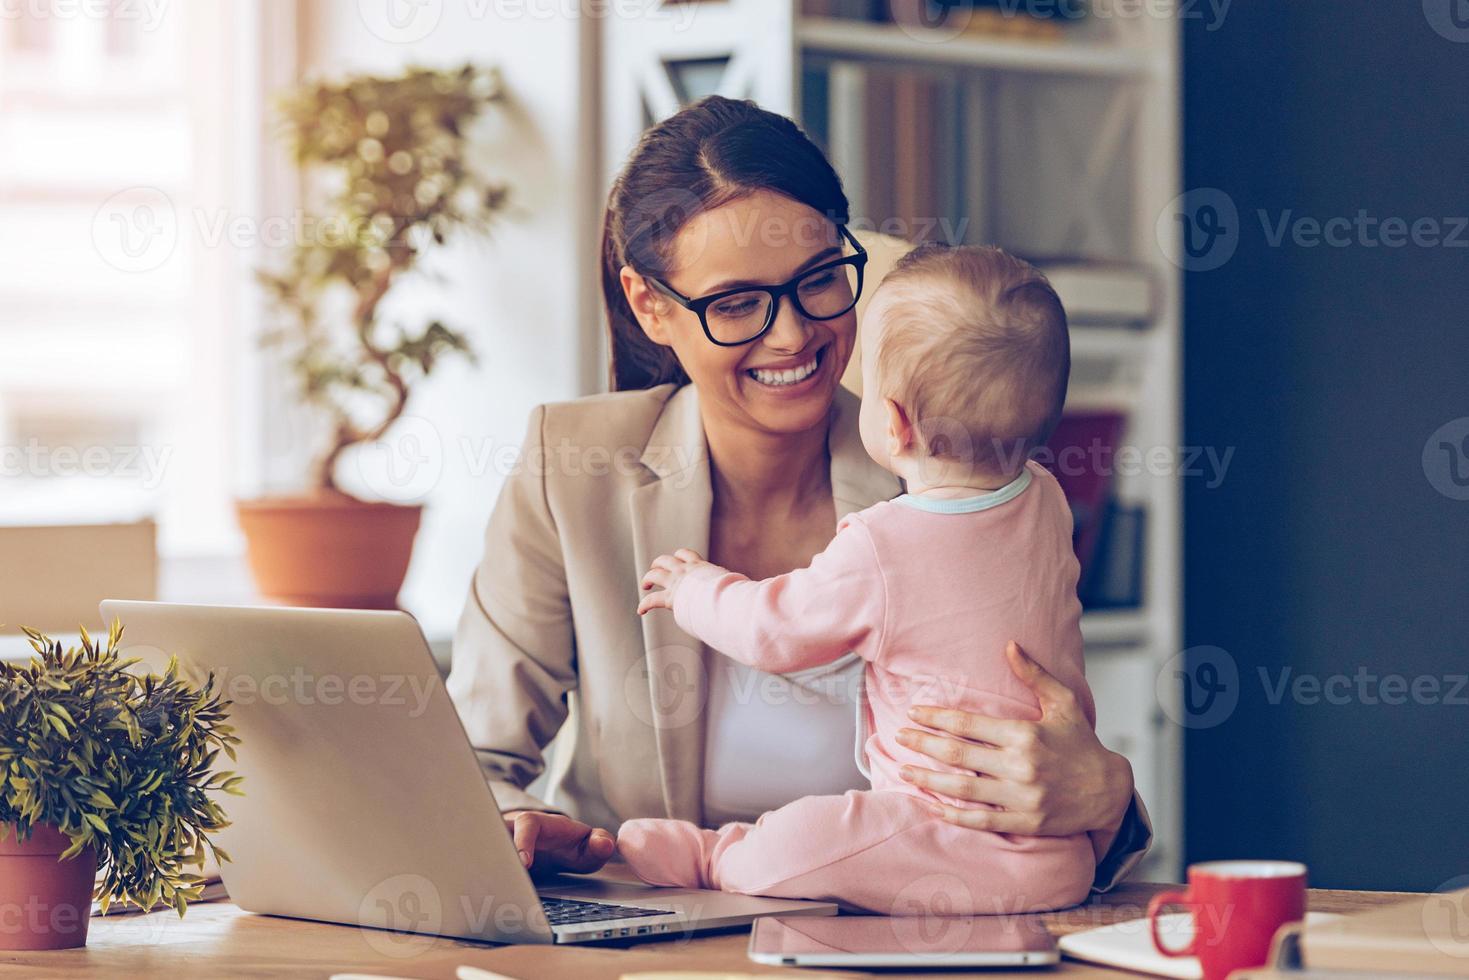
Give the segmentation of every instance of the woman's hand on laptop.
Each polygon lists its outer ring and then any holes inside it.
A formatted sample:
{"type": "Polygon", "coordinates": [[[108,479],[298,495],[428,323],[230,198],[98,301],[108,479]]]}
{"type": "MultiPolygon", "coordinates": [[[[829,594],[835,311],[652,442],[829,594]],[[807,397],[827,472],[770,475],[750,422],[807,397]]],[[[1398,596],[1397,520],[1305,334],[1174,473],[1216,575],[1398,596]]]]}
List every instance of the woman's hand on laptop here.
{"type": "Polygon", "coordinates": [[[897,736],[899,743],[944,763],[973,772],[959,774],[905,766],[902,776],[912,783],[955,798],[1000,807],[968,809],[936,804],[946,821],[970,828],[1027,835],[1060,836],[1115,829],[1121,824],[1133,795],[1133,775],[1126,758],[1102,746],[1074,694],[1012,642],[1005,652],[1013,673],[1035,693],[1043,714],[1039,721],[1010,720],[931,706],[914,706],[909,715],[915,722],[945,734],[903,728],[897,736]]]}
{"type": "Polygon", "coordinates": [[[522,862],[527,868],[540,872],[559,872],[589,873],[600,869],[611,857],[615,849],[615,840],[607,830],[593,827],[561,814],[532,811],[511,811],[503,814],[522,862]]]}

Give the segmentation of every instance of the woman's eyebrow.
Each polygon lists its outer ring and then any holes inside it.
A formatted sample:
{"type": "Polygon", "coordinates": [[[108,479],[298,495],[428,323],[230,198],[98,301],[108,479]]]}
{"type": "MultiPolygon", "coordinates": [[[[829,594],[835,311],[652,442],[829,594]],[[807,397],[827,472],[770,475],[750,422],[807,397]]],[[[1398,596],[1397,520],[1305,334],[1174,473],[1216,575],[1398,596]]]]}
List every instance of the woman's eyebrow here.
{"type": "MultiPolygon", "coordinates": [[[[824,262],[840,256],[842,248],[834,245],[827,248],[809,258],[796,269],[790,278],[794,278],[806,271],[824,262]]],[[[744,279],[723,280],[702,291],[700,295],[707,295],[737,288],[772,285],[754,280],[744,279]]]]}

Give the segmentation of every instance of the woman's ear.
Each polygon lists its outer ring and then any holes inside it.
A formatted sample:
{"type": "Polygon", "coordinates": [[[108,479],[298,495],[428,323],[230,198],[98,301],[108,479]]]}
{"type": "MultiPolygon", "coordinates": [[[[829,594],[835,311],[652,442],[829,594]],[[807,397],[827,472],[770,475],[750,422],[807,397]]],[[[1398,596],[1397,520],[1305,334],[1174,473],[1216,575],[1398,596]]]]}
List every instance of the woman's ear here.
{"type": "Polygon", "coordinates": [[[907,455],[913,444],[914,432],[911,421],[903,407],[891,398],[883,398],[883,405],[887,420],[888,454],[891,458],[898,458],[907,455]]]}
{"type": "Polygon", "coordinates": [[[620,270],[620,282],[629,306],[647,337],[656,344],[667,347],[672,345],[668,336],[667,321],[659,313],[664,305],[663,297],[650,287],[644,277],[625,264],[620,270]]]}

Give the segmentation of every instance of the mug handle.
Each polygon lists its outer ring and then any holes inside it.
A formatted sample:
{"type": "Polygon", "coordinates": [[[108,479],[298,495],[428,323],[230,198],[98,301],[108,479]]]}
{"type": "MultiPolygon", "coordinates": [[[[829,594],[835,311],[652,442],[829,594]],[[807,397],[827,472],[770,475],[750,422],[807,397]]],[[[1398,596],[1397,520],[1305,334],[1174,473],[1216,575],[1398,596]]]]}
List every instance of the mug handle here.
{"type": "Polygon", "coordinates": [[[1147,913],[1153,943],[1158,952],[1168,957],[1182,957],[1194,955],[1197,937],[1197,933],[1186,948],[1177,949],[1169,948],[1163,943],[1159,930],[1158,917],[1166,906],[1173,905],[1191,906],[1190,897],[1187,892],[1177,891],[1168,891],[1154,896],[1149,903],[1147,913]]]}

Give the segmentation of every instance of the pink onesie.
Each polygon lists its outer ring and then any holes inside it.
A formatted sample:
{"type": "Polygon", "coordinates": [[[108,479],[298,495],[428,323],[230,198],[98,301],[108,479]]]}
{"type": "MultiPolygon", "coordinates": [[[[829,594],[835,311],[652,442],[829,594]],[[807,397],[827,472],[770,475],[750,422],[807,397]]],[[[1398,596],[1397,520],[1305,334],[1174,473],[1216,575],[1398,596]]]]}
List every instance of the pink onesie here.
{"type": "Polygon", "coordinates": [[[1014,481],[997,491],[950,501],[904,495],[844,518],[829,546],[806,568],[760,582],[712,566],[688,575],[675,594],[673,611],[681,628],[728,657],[766,672],[789,672],[822,665],[853,651],[865,660],[862,719],[870,790],[801,798],[750,823],[731,823],[712,831],[681,820],[635,819],[621,825],[617,847],[634,872],[648,883],[827,901],[883,915],[1001,913],[1059,908],[1079,903],[1089,894],[1096,864],[1089,837],[1030,837],[959,828],[940,820],[927,805],[935,797],[956,806],[982,806],[936,795],[901,780],[900,767],[948,768],[895,742],[911,704],[937,704],[1007,719],[1039,719],[1036,698],[1011,672],[1002,651],[1012,639],[1076,694],[1093,724],[1094,706],[1084,673],[1071,517],[1063,492],[1050,472],[1032,461],[1014,481]]]}

